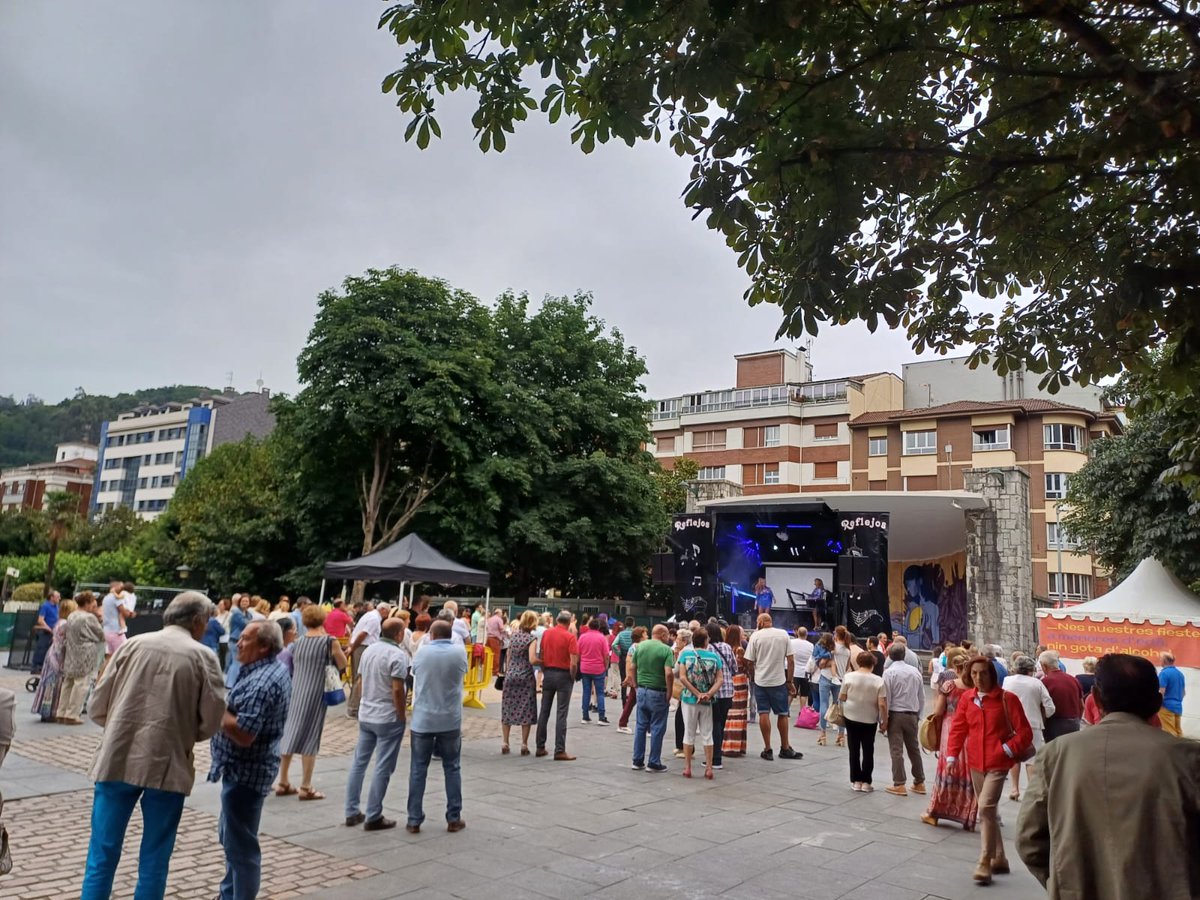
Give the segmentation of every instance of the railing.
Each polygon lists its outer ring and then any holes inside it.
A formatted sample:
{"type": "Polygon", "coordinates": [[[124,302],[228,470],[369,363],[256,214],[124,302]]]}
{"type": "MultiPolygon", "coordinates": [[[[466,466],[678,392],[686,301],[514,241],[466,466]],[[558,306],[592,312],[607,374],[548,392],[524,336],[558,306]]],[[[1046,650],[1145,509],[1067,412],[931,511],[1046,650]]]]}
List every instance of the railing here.
{"type": "Polygon", "coordinates": [[[798,386],[777,386],[769,388],[752,388],[733,391],[731,399],[707,399],[714,397],[728,396],[729,392],[721,392],[704,396],[699,403],[684,403],[665,409],[655,409],[651,416],[652,421],[656,421],[712,412],[793,404],[814,404],[844,402],[847,398],[847,387],[845,383],[831,382],[819,382],[798,386]]]}

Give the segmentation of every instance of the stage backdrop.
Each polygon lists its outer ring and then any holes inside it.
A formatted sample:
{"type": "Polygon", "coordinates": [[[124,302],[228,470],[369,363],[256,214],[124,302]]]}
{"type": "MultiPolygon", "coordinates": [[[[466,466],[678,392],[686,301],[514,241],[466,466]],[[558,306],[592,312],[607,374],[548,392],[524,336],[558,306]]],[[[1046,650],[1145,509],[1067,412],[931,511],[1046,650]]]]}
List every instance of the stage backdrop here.
{"type": "Polygon", "coordinates": [[[677,618],[706,620],[709,615],[718,614],[715,600],[716,584],[712,520],[705,514],[675,515],[668,540],[675,562],[675,614],[677,618]]]}
{"type": "Polygon", "coordinates": [[[965,551],[932,560],[891,561],[888,568],[888,589],[894,633],[905,635],[913,649],[931,649],[936,643],[959,642],[968,636],[967,596],[965,578],[966,558],[965,551]]]}
{"type": "MultiPolygon", "coordinates": [[[[889,608],[887,590],[889,513],[848,513],[839,515],[843,546],[841,556],[867,560],[867,572],[851,595],[845,617],[846,625],[857,635],[874,634],[889,629],[889,608]]],[[[836,588],[839,595],[848,590],[840,578],[836,588]]],[[[846,568],[839,560],[839,570],[846,568]]]]}

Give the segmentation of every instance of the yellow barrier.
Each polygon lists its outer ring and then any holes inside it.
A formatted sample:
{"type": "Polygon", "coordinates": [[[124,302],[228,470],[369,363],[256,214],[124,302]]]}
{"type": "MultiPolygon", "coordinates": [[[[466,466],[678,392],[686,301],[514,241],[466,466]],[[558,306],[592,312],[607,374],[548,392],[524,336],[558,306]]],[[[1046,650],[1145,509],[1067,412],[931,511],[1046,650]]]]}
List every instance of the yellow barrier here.
{"type": "Polygon", "coordinates": [[[480,697],[480,693],[487,685],[491,675],[493,652],[490,647],[485,647],[482,662],[476,663],[472,654],[472,646],[468,644],[465,648],[468,658],[468,669],[464,677],[463,687],[465,694],[463,704],[464,708],[486,709],[486,706],[480,697]]]}

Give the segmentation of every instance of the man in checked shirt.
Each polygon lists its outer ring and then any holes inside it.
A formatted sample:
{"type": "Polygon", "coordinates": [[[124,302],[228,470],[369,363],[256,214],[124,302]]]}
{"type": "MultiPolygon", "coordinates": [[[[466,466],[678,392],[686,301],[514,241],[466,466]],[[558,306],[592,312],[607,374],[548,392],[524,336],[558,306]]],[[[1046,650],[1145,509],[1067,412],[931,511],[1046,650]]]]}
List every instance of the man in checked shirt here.
{"type": "Polygon", "coordinates": [[[236,646],[241,667],[236,684],[227,692],[226,709],[220,730],[211,740],[212,765],[207,781],[222,781],[219,838],[225,850],[226,873],[220,885],[220,900],[253,900],[258,896],[261,873],[261,855],[258,833],[264,799],[271,790],[279,767],[279,744],[287,714],[291,690],[290,676],[276,658],[282,648],[282,635],[277,622],[256,621],[246,626],[236,646]]]}

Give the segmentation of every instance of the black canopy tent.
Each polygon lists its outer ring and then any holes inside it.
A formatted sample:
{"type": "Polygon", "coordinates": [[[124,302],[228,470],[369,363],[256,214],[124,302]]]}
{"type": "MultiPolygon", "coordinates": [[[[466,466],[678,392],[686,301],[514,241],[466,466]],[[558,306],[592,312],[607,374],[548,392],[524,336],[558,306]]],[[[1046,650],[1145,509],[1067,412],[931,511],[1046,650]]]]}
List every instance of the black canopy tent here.
{"type": "MultiPolygon", "coordinates": [[[[488,588],[488,599],[490,607],[490,576],[487,571],[470,568],[448,558],[425,542],[417,534],[410,534],[387,547],[357,559],[327,563],[324,568],[324,578],[360,581],[393,581],[401,583],[401,597],[407,583],[424,582],[446,584],[480,586],[488,588]]],[[[321,599],[324,600],[324,580],[321,599]]]]}

